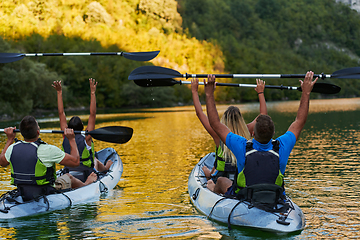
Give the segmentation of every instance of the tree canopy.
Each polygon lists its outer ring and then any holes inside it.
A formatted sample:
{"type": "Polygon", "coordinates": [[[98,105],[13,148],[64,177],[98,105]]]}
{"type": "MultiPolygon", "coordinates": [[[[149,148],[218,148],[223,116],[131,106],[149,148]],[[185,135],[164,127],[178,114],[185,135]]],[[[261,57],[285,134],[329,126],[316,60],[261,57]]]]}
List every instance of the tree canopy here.
{"type": "MultiPolygon", "coordinates": [[[[120,1],[106,0],[93,1],[81,0],[17,0],[2,0],[0,4],[0,52],[43,53],[62,52],[131,52],[160,50],[159,56],[150,62],[138,62],[115,56],[59,57],[49,57],[27,58],[12,63],[0,64],[0,116],[16,117],[25,115],[36,109],[56,109],[56,93],[50,84],[56,80],[63,80],[65,107],[89,106],[89,93],[88,78],[95,78],[99,83],[97,91],[97,103],[99,108],[150,107],[172,106],[179,104],[191,104],[191,93],[188,86],[178,85],[173,87],[143,88],[126,79],[131,71],[142,65],[156,65],[175,69],[182,73],[279,73],[283,74],[298,73],[304,74],[307,70],[328,74],[344,68],[358,66],[360,51],[360,18],[358,13],[342,3],[337,3],[333,0],[245,0],[241,1],[221,0],[124,0],[120,1]]],[[[256,92],[251,89],[224,87],[221,91],[217,91],[216,100],[223,102],[257,101],[256,92]]],[[[360,80],[340,80],[332,79],[331,82],[342,87],[342,91],[335,97],[353,97],[360,96],[360,80]]],[[[291,91],[265,90],[266,100],[299,99],[300,93],[291,91]]],[[[293,79],[268,79],[266,84],[299,86],[298,81],[293,79]]],[[[255,83],[255,79],[219,79],[218,82],[228,82],[255,83]]],[[[315,98],[328,96],[317,94],[311,94],[315,98]]]]}

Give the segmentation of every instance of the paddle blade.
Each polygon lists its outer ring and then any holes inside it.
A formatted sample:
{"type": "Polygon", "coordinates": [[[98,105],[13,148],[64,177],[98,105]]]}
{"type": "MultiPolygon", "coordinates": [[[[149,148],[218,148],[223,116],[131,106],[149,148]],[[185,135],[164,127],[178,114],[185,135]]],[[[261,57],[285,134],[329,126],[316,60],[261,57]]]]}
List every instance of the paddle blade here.
{"type": "Polygon", "coordinates": [[[101,128],[88,132],[87,134],[91,135],[93,138],[98,140],[113,143],[118,143],[122,144],[128,142],[131,138],[133,133],[133,129],[128,127],[118,126],[110,126],[101,128]]]}
{"type": "Polygon", "coordinates": [[[24,58],[25,56],[25,54],[17,53],[0,53],[0,63],[8,63],[20,60],[24,58]]]}
{"type": "MultiPolygon", "coordinates": [[[[312,92],[327,94],[335,94],[340,92],[341,88],[339,86],[328,83],[317,83],[319,82],[315,83],[312,92]]],[[[297,90],[302,91],[301,88],[301,87],[297,90]]]]}
{"type": "Polygon", "coordinates": [[[150,80],[134,80],[135,84],[142,87],[155,87],[168,86],[172,86],[176,84],[181,84],[181,81],[179,81],[172,79],[158,79],[154,80],[148,79],[150,80]]]}
{"type": "Polygon", "coordinates": [[[344,78],[359,79],[360,77],[360,67],[351,67],[353,68],[348,68],[336,71],[332,74],[331,73],[331,78],[344,78]]]}
{"type": "Polygon", "coordinates": [[[159,53],[161,51],[154,51],[150,52],[134,52],[126,53],[128,52],[123,52],[123,56],[128,59],[132,60],[141,61],[147,61],[151,60],[156,57],[159,53]]]}
{"type": "Polygon", "coordinates": [[[170,80],[168,79],[183,77],[180,73],[175,70],[157,66],[142,66],[137,68],[131,72],[128,78],[130,80],[146,80],[153,79],[151,80],[158,79],[163,79],[170,80]]]}

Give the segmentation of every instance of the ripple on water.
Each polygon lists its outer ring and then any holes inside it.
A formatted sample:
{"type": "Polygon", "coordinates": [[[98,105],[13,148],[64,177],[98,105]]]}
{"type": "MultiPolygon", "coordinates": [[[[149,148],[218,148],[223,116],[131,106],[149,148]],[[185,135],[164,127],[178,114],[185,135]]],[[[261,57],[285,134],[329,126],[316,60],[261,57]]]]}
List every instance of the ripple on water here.
{"type": "MultiPolygon", "coordinates": [[[[104,237],[129,238],[135,239],[148,238],[196,238],[198,237],[216,239],[220,239],[221,235],[214,230],[215,228],[210,221],[203,216],[161,216],[138,218],[130,216],[127,216],[122,219],[114,222],[110,222],[96,227],[98,232],[101,231],[104,233],[104,237]]],[[[160,213],[146,213],[149,215],[156,215],[160,213]]]]}

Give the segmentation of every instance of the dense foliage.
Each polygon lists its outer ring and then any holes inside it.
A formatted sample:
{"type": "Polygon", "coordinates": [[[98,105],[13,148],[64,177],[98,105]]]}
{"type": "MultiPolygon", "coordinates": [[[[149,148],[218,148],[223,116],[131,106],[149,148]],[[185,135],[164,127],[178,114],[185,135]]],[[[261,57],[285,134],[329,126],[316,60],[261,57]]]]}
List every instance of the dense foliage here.
{"type": "MultiPolygon", "coordinates": [[[[65,102],[66,107],[88,106],[89,102],[89,88],[87,79],[91,77],[99,81],[97,96],[98,107],[111,108],[150,106],[169,106],[181,103],[191,103],[191,95],[188,86],[181,86],[157,88],[140,88],[126,78],[130,72],[137,67],[145,64],[152,64],[172,68],[184,73],[304,73],[310,69],[317,73],[331,73],[339,69],[358,66],[360,51],[360,18],[358,13],[347,6],[331,0],[244,0],[240,1],[222,0],[126,0],[119,1],[109,0],[90,1],[85,0],[3,0],[0,4],[0,31],[4,40],[0,39],[0,52],[21,52],[25,53],[40,52],[93,52],[144,51],[161,50],[159,56],[150,62],[136,62],[117,56],[78,57],[42,57],[34,58],[26,57],[19,61],[0,65],[0,116],[7,115],[13,117],[24,115],[37,108],[52,109],[56,107],[56,94],[50,83],[60,79],[64,82],[65,102]]],[[[217,101],[256,101],[257,96],[254,90],[243,88],[221,88],[217,93],[217,101]]],[[[327,79],[343,88],[338,97],[349,97],[360,96],[360,80],[327,79]]],[[[301,93],[292,91],[266,90],[266,100],[298,99],[301,93]]],[[[299,85],[296,79],[266,79],[267,84],[299,85]]],[[[248,83],[255,83],[255,79],[221,79],[218,81],[228,81],[248,83]]],[[[314,93],[312,97],[325,97],[314,93]]]]}
{"type": "MultiPolygon", "coordinates": [[[[189,29],[189,35],[197,38],[218,43],[222,48],[226,62],[225,67],[225,72],[240,73],[304,73],[308,70],[312,70],[317,73],[330,73],[345,68],[358,66],[360,51],[360,17],[358,13],[343,4],[337,3],[333,0],[309,0],[305,1],[287,0],[245,0],[241,1],[221,0],[200,0],[196,1],[182,0],[182,7],[180,11],[184,21],[182,26],[189,29]]],[[[331,80],[343,88],[339,96],[350,97],[360,95],[360,80],[338,80],[331,80]]],[[[233,99],[250,100],[254,96],[248,96],[248,90],[228,89],[223,99],[227,101],[233,99]]],[[[299,98],[292,92],[282,92],[275,90],[266,92],[267,100],[285,98],[299,98]]],[[[266,83],[277,84],[284,83],[284,80],[270,80],[266,83]]],[[[287,80],[288,84],[297,84],[295,80],[287,80]]]]}

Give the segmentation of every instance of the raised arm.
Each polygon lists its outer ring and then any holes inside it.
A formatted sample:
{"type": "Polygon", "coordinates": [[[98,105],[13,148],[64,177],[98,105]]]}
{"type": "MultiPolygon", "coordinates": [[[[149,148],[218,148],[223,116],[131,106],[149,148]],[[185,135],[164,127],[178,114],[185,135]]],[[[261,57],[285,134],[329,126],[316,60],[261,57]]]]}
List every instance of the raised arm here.
{"type": "MultiPolygon", "coordinates": [[[[91,78],[89,79],[90,91],[90,98],[91,96],[90,103],[90,113],[88,122],[86,130],[91,131],[95,129],[96,115],[96,88],[98,83],[95,81],[96,80],[91,78]]],[[[88,145],[90,146],[91,144],[91,137],[90,135],[86,135],[86,140],[88,145]]]]}
{"type": "MultiPolygon", "coordinates": [[[[260,79],[256,79],[257,85],[257,86],[255,89],[258,95],[260,106],[260,114],[268,115],[267,114],[267,108],[264,94],[265,86],[265,81],[264,81],[260,79]]],[[[253,135],[254,128],[256,121],[256,117],[251,123],[247,124],[247,126],[251,135],[253,135]]]]}
{"type": "Polygon", "coordinates": [[[307,120],[307,119],[309,108],[310,94],[312,90],[314,85],[318,79],[317,77],[313,82],[313,78],[314,72],[310,71],[306,73],[306,75],[304,81],[300,80],[301,84],[302,93],[300,103],[295,121],[291,124],[288,130],[289,131],[291,131],[295,136],[297,140],[307,120]]]}
{"type": "Polygon", "coordinates": [[[215,76],[213,75],[208,75],[208,82],[204,79],[205,90],[206,96],[206,101],[207,113],[210,125],[212,128],[224,143],[226,143],[226,138],[228,134],[230,131],[228,127],[220,122],[220,121],[216,107],[214,96],[215,84],[215,76]]]}
{"type": "Polygon", "coordinates": [[[6,142],[4,147],[0,155],[0,165],[4,167],[8,166],[9,164],[5,156],[5,153],[9,146],[14,142],[16,134],[14,131],[15,127],[7,127],[9,128],[5,128],[4,131],[7,136],[7,142],[6,142]]]}
{"type": "Polygon", "coordinates": [[[204,112],[203,112],[201,104],[199,99],[198,92],[198,88],[199,82],[198,78],[191,80],[191,86],[193,103],[195,108],[196,114],[198,118],[206,130],[212,137],[217,147],[220,145],[220,138],[212,128],[210,125],[208,118],[204,112]]]}
{"type": "Polygon", "coordinates": [[[64,110],[63,102],[62,91],[61,80],[59,81],[54,81],[52,85],[52,87],[54,87],[57,92],[57,96],[58,112],[60,123],[60,127],[63,132],[65,128],[67,128],[66,116],[64,110]]]}
{"type": "Polygon", "coordinates": [[[68,138],[70,146],[70,154],[65,153],[65,157],[63,159],[60,163],[62,165],[69,167],[75,167],[79,166],[80,162],[80,157],[79,153],[75,139],[75,135],[73,129],[65,128],[64,131],[64,135],[68,138]]]}

